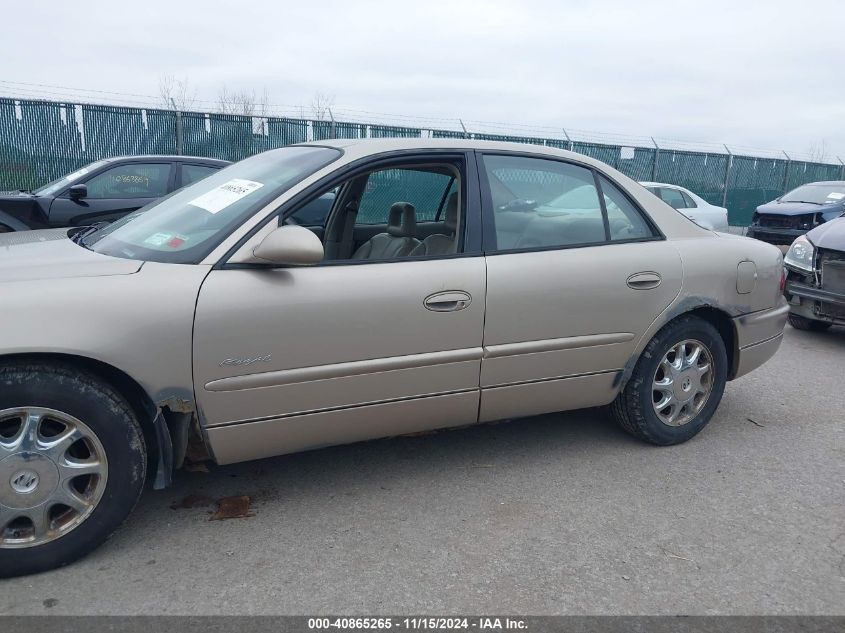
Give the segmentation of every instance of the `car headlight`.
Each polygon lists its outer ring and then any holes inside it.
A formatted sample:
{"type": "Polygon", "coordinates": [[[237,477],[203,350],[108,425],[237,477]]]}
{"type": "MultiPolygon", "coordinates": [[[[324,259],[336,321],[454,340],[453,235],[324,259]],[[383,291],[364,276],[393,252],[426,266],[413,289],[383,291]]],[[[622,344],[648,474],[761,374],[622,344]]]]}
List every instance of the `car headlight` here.
{"type": "Polygon", "coordinates": [[[804,236],[800,236],[793,242],[784,258],[784,262],[788,265],[809,272],[813,272],[814,248],[813,244],[804,236]]]}

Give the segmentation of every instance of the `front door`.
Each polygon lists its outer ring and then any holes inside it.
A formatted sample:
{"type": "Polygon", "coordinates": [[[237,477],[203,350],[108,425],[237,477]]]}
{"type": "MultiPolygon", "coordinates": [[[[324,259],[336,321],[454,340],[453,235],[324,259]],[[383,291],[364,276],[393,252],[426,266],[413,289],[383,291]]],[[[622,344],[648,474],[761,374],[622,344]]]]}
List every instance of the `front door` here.
{"type": "Polygon", "coordinates": [[[646,217],[618,187],[590,168],[557,160],[508,155],[487,155],[483,160],[486,181],[485,210],[496,232],[486,237],[488,284],[480,419],[484,420],[609,404],[618,389],[620,372],[630,360],[640,336],[679,293],[682,275],[680,258],[674,247],[661,239],[646,217]]]}
{"type": "MultiPolygon", "coordinates": [[[[328,224],[358,233],[361,226],[384,223],[385,231],[373,237],[376,246],[359,245],[337,233],[331,238],[348,249],[314,267],[224,268],[211,271],[201,289],[197,305],[194,338],[195,391],[215,459],[224,463],[433,428],[472,423],[477,420],[486,284],[484,259],[480,252],[467,252],[460,237],[466,225],[467,207],[477,211],[478,199],[466,186],[459,186],[458,233],[454,234],[456,252],[428,256],[420,254],[412,216],[436,218],[436,211],[456,176],[465,182],[464,161],[412,168],[426,172],[423,178],[396,169],[387,176],[380,172],[369,187],[359,174],[349,181],[359,183],[357,199],[337,201],[332,214],[361,209],[356,222],[332,221],[328,224]],[[427,191],[400,190],[404,181],[409,188],[423,181],[427,191]],[[391,179],[391,190],[378,184],[391,179]]],[[[284,214],[295,222],[297,208],[284,214]]],[[[341,183],[340,191],[351,191],[341,183]]]]}

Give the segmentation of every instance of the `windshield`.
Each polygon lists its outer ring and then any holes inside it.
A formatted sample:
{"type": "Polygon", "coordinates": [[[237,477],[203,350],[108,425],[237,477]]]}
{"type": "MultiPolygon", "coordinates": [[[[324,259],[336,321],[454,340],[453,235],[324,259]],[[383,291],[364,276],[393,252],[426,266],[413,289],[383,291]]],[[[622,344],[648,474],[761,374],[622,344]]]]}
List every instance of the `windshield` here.
{"type": "Polygon", "coordinates": [[[845,183],[840,183],[836,184],[811,184],[803,185],[785,194],[780,198],[780,202],[804,202],[818,204],[834,204],[842,202],[845,198],[845,183]]]}
{"type": "Polygon", "coordinates": [[[342,155],[339,150],[324,147],[292,146],[262,153],[234,164],[141,209],[83,238],[82,244],[96,252],[117,257],[175,263],[196,263],[208,254],[237,226],[261,207],[291,187],[342,155]]]}
{"type": "Polygon", "coordinates": [[[89,164],[77,170],[58,179],[44,185],[33,192],[34,194],[44,196],[54,195],[55,193],[79,179],[86,174],[99,168],[107,163],[107,160],[101,160],[89,164]]]}

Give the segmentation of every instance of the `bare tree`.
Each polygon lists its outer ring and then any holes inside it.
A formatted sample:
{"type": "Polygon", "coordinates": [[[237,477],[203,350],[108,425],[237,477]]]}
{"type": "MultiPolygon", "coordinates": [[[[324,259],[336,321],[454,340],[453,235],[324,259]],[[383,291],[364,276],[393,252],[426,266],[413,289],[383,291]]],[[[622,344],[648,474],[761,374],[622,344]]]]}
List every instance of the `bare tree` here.
{"type": "Polygon", "coordinates": [[[269,108],[269,100],[266,88],[258,95],[252,90],[231,91],[224,85],[218,93],[217,102],[217,108],[219,112],[226,114],[233,114],[257,117],[267,117],[269,108]]]}
{"type": "Polygon", "coordinates": [[[809,162],[820,163],[827,162],[830,150],[828,142],[825,138],[817,142],[811,143],[807,151],[807,154],[809,162]]]}
{"type": "Polygon", "coordinates": [[[166,109],[176,109],[182,111],[191,109],[196,101],[196,90],[190,87],[188,79],[184,77],[180,79],[172,75],[167,74],[159,76],[159,98],[161,106],[166,109]]]}
{"type": "Polygon", "coordinates": [[[312,114],[315,120],[322,121],[331,118],[330,108],[334,105],[335,99],[334,95],[318,91],[317,91],[312,98],[311,105],[312,114]]]}

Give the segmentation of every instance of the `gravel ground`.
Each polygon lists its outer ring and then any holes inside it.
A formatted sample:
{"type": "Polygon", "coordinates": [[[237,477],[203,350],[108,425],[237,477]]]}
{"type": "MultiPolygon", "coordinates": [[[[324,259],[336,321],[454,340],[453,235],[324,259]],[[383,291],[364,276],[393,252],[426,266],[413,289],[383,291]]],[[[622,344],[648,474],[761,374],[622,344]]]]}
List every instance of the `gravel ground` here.
{"type": "Polygon", "coordinates": [[[147,492],[124,528],[85,560],[55,572],[0,582],[0,614],[372,614],[376,613],[661,614],[845,614],[845,393],[841,385],[845,361],[845,328],[819,334],[788,329],[779,355],[758,371],[731,384],[709,428],[685,445],[663,449],[645,445],[617,430],[605,410],[585,410],[423,436],[371,442],[180,475],[171,490],[147,492]],[[210,507],[170,508],[190,494],[216,499],[232,495],[251,495],[254,513],[251,518],[209,522],[210,507]]]}

